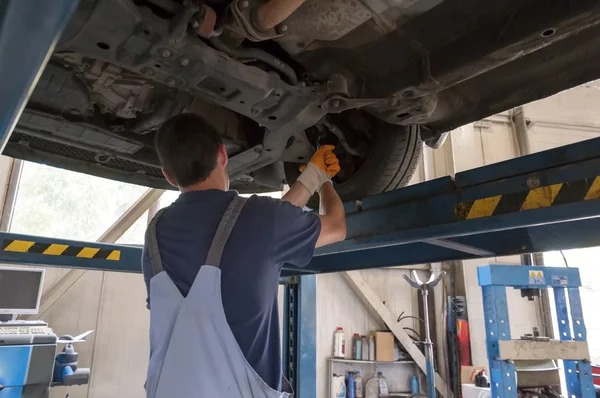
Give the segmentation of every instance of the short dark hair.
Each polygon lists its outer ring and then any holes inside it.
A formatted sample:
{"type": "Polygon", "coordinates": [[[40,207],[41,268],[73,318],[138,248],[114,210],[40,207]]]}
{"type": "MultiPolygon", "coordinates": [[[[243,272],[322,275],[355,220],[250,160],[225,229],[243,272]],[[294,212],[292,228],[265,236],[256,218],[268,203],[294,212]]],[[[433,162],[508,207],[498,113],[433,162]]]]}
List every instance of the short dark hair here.
{"type": "Polygon", "coordinates": [[[160,162],[169,175],[179,187],[185,187],[206,180],[212,171],[216,168],[218,152],[222,141],[221,137],[214,127],[201,116],[194,114],[187,113],[175,116],[167,120],[159,129],[155,137],[155,146],[160,162]]]}

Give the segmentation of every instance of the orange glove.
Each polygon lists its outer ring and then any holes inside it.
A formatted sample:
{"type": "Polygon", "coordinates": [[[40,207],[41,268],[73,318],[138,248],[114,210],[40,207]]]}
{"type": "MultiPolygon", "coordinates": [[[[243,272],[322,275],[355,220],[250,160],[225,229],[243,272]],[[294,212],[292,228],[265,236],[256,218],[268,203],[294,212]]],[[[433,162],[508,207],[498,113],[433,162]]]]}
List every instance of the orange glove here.
{"type": "MultiPolygon", "coordinates": [[[[325,172],[329,177],[329,178],[333,178],[340,170],[339,161],[337,157],[333,152],[336,146],[330,145],[322,145],[313,155],[310,162],[317,166],[321,170],[325,172]]],[[[300,167],[300,171],[304,171],[308,165],[303,165],[300,167]]]]}
{"type": "Polygon", "coordinates": [[[339,161],[333,152],[334,146],[330,145],[323,145],[314,153],[309,163],[300,167],[302,172],[297,181],[299,182],[307,188],[311,195],[321,187],[326,182],[336,175],[340,170],[339,161]]]}

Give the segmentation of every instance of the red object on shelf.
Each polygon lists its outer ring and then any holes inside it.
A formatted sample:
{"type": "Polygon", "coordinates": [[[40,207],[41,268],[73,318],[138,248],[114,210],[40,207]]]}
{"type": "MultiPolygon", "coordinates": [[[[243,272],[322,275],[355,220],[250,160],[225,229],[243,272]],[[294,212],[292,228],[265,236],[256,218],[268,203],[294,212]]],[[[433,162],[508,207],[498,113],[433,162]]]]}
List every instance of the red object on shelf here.
{"type": "Polygon", "coordinates": [[[467,320],[462,320],[458,319],[457,322],[457,330],[459,347],[460,366],[467,366],[471,365],[470,344],[469,326],[467,320]]]}
{"type": "Polygon", "coordinates": [[[594,385],[600,385],[600,365],[592,365],[592,371],[593,381],[594,385]]]}

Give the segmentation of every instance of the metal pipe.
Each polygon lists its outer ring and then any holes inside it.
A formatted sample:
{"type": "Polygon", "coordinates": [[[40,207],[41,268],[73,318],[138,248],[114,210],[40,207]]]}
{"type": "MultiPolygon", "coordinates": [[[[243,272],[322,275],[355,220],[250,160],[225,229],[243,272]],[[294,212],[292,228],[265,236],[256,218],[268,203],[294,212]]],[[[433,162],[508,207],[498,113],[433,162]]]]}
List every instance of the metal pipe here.
{"type": "Polygon", "coordinates": [[[0,14],[0,72],[2,76],[0,80],[0,121],[0,152],[3,151],[16,124],[61,34],[77,5],[79,0],[56,0],[51,2],[43,1],[6,0],[1,3],[0,14]]]}
{"type": "Polygon", "coordinates": [[[13,159],[10,174],[8,185],[6,191],[0,224],[0,231],[4,232],[8,232],[10,229],[17,194],[22,170],[23,161],[19,159],[13,159]]]}
{"type": "Polygon", "coordinates": [[[430,398],[436,398],[436,383],[435,379],[436,373],[434,367],[434,363],[433,344],[431,340],[430,329],[429,307],[428,300],[429,289],[433,289],[441,282],[445,275],[445,271],[441,271],[436,277],[432,272],[428,281],[424,282],[420,280],[416,271],[412,271],[412,273],[414,280],[404,273],[403,277],[409,284],[413,288],[417,289],[421,292],[423,304],[423,314],[425,333],[425,339],[421,342],[424,346],[426,366],[427,388],[427,396],[430,398]]]}
{"type": "Polygon", "coordinates": [[[290,66],[269,53],[256,48],[233,48],[224,43],[223,41],[218,38],[212,38],[210,41],[216,49],[234,58],[249,59],[254,59],[265,63],[279,71],[287,77],[290,84],[295,85],[299,82],[296,73],[290,66]]]}
{"type": "Polygon", "coordinates": [[[270,0],[258,8],[255,15],[255,24],[256,28],[262,31],[266,31],[272,29],[281,23],[286,19],[303,4],[305,0],[270,0]]]}
{"type": "Polygon", "coordinates": [[[524,156],[530,154],[531,152],[526,121],[524,112],[523,107],[518,107],[513,110],[512,115],[512,119],[516,137],[518,150],[520,156],[524,156]]]}
{"type": "Polygon", "coordinates": [[[424,347],[426,363],[427,382],[428,392],[428,397],[436,398],[434,370],[434,366],[433,345],[430,334],[430,321],[429,317],[428,294],[428,288],[421,289],[423,304],[425,331],[425,339],[423,343],[424,347]]]}
{"type": "MultiPolygon", "coordinates": [[[[436,346],[436,356],[438,368],[437,369],[440,376],[446,380],[450,380],[447,373],[447,361],[446,354],[448,349],[446,335],[446,323],[444,315],[444,305],[445,301],[444,292],[444,283],[443,282],[432,288],[434,303],[435,330],[436,346]]],[[[438,275],[443,271],[442,263],[431,263],[431,274],[438,275]]]]}

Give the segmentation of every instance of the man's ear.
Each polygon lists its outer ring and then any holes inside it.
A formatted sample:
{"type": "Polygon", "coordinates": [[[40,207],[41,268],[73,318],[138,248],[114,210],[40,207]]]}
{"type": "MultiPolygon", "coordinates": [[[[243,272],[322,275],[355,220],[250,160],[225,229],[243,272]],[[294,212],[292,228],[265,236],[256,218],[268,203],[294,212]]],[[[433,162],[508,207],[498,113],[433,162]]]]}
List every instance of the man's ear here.
{"type": "Polygon", "coordinates": [[[163,167],[162,172],[165,178],[168,182],[170,184],[175,187],[179,188],[179,187],[175,181],[174,181],[166,170],[163,167]]]}
{"type": "Polygon", "coordinates": [[[221,144],[219,149],[218,162],[221,167],[225,168],[227,165],[228,161],[228,157],[226,147],[224,144],[221,144]]]}

